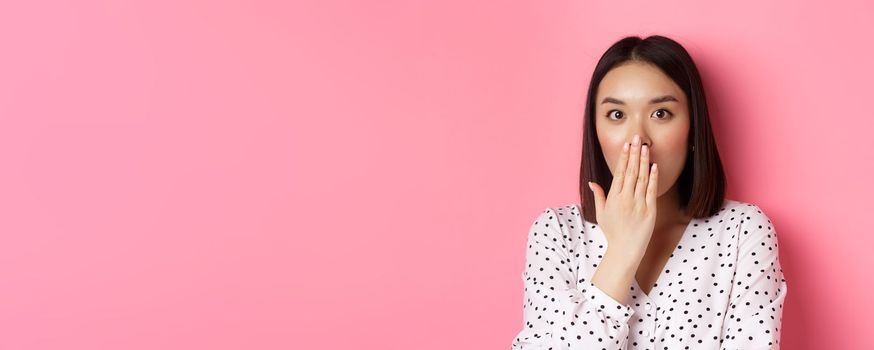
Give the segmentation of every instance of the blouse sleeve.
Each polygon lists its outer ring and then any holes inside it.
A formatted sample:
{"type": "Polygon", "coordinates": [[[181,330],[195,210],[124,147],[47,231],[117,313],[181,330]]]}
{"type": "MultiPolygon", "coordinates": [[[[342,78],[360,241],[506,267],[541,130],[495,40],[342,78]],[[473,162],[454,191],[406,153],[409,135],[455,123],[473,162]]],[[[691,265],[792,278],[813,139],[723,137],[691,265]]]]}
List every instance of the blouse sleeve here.
{"type": "Polygon", "coordinates": [[[726,320],[723,324],[721,336],[721,349],[779,349],[783,305],[787,292],[787,286],[778,257],[778,242],[776,232],[768,216],[758,206],[753,205],[744,217],[745,221],[738,240],[738,250],[737,265],[727,311],[726,320]]]}
{"type": "Polygon", "coordinates": [[[573,214],[557,212],[551,208],[546,208],[535,220],[528,232],[525,267],[521,275],[524,287],[523,326],[512,342],[512,350],[551,349],[626,349],[629,330],[628,322],[634,311],[629,305],[618,302],[585,278],[578,279],[577,271],[572,259],[573,251],[569,250],[574,238],[567,235],[567,226],[573,223],[573,214]]]}

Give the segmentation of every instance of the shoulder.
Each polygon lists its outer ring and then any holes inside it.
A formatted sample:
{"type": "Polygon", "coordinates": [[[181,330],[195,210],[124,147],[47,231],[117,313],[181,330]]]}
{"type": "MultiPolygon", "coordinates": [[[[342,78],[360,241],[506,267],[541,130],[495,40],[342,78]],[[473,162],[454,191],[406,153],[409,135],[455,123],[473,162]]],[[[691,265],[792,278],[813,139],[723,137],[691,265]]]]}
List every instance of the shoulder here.
{"type": "Polygon", "coordinates": [[[741,222],[744,227],[769,230],[773,229],[770,217],[762,207],[753,203],[734,200],[728,200],[727,203],[732,203],[725,206],[731,209],[732,214],[740,217],[741,222]]]}
{"type": "Polygon", "coordinates": [[[762,221],[770,223],[770,219],[762,207],[754,203],[731,199],[725,199],[721,208],[716,216],[738,220],[739,223],[744,224],[751,222],[762,222],[762,221]]]}
{"type": "Polygon", "coordinates": [[[533,237],[551,237],[555,241],[562,240],[566,240],[570,237],[577,237],[582,230],[584,225],[578,205],[572,204],[565,204],[554,206],[546,206],[540,212],[536,214],[530,228],[529,235],[533,237]]]}
{"type": "Polygon", "coordinates": [[[722,205],[718,211],[713,217],[726,217],[737,216],[741,213],[747,208],[755,206],[754,204],[748,202],[732,199],[727,198],[723,201],[722,205]]]}
{"type": "Polygon", "coordinates": [[[575,224],[579,214],[577,208],[571,204],[572,205],[549,206],[544,207],[536,216],[531,227],[549,228],[557,230],[564,228],[569,224],[575,224]]]}
{"type": "Polygon", "coordinates": [[[777,242],[777,231],[770,217],[764,208],[754,203],[738,201],[733,201],[735,204],[730,208],[733,210],[732,214],[738,219],[740,228],[739,232],[740,236],[739,238],[741,246],[745,243],[771,247],[776,248],[777,242]]]}

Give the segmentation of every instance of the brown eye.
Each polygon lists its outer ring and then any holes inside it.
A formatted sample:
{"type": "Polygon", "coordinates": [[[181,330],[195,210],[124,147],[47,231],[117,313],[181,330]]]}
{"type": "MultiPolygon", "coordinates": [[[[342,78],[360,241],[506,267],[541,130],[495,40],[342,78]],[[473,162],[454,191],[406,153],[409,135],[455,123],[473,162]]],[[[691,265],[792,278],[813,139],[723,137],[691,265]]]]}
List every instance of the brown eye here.
{"type": "Polygon", "coordinates": [[[665,109],[658,109],[654,114],[654,115],[658,115],[657,118],[658,119],[666,119],[668,116],[673,115],[671,112],[665,109]],[[659,112],[665,112],[660,114],[659,113],[659,112]]]}
{"type": "Polygon", "coordinates": [[[612,110],[607,112],[607,118],[609,119],[613,119],[612,116],[614,116],[613,112],[617,112],[619,116],[623,112],[616,110],[612,110]]]}

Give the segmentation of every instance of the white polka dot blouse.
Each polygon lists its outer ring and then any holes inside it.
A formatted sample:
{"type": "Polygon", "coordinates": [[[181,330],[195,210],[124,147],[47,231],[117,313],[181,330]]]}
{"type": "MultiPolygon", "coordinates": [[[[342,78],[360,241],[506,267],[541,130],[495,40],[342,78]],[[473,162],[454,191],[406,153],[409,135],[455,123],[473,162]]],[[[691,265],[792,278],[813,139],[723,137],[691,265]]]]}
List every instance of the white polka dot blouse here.
{"type": "Polygon", "coordinates": [[[783,303],[787,294],[787,286],[778,257],[778,243],[775,227],[758,205],[727,199],[720,211],[711,217],[692,218],[649,293],[644,293],[634,278],[626,304],[621,303],[590,282],[607,248],[607,240],[598,225],[584,220],[579,204],[544,209],[533,222],[528,233],[525,266],[521,275],[524,287],[523,326],[511,343],[514,350],[553,349],[779,349],[783,303]]]}

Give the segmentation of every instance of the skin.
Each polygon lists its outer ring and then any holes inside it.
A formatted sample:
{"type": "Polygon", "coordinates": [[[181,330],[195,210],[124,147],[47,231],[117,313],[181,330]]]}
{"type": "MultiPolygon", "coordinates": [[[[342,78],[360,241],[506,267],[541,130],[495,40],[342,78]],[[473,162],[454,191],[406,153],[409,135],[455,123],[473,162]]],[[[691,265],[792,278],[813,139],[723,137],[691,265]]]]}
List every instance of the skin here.
{"type": "Polygon", "coordinates": [[[680,207],[676,184],[687,158],[690,121],[687,98],[680,87],[656,66],[641,62],[631,62],[614,68],[605,75],[598,88],[595,112],[596,133],[606,161],[614,178],[610,194],[606,195],[600,185],[594,184],[597,211],[603,228],[609,227],[607,252],[593,278],[593,283],[624,304],[631,283],[636,280],[646,294],[651,289],[674,247],[691,219],[680,207]],[[667,95],[674,98],[651,103],[653,99],[667,95]],[[650,163],[658,163],[656,175],[651,172],[650,163]],[[632,143],[626,153],[622,148],[626,143],[632,143]],[[636,134],[640,145],[632,144],[636,134]],[[644,154],[644,144],[648,152],[644,154]]]}

